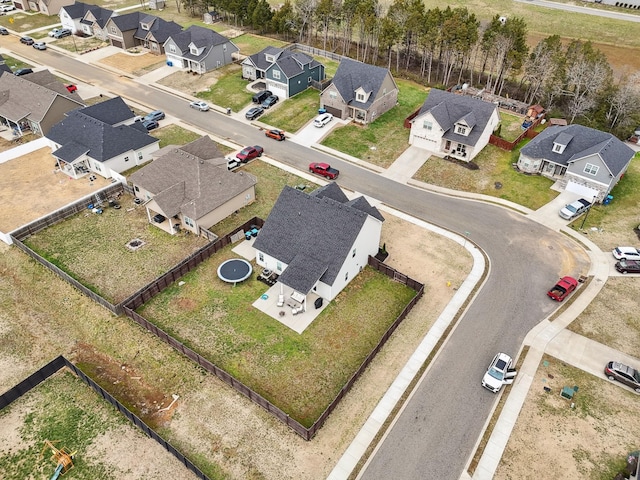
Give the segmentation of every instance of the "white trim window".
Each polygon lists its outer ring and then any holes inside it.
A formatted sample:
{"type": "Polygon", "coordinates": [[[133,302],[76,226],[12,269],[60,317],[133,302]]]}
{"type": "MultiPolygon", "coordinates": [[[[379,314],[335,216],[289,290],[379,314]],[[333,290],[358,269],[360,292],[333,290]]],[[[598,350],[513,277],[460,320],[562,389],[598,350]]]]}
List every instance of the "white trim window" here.
{"type": "Polygon", "coordinates": [[[467,133],[467,128],[461,125],[456,125],[456,132],[457,134],[466,135],[467,133]]]}
{"type": "Polygon", "coordinates": [[[366,99],[366,97],[364,93],[360,92],[359,91],[356,95],[356,100],[359,102],[364,103],[366,99]]]}
{"type": "Polygon", "coordinates": [[[195,221],[186,216],[184,216],[183,219],[185,224],[193,228],[195,227],[195,221]]]}
{"type": "Polygon", "coordinates": [[[170,45],[169,46],[169,52],[172,53],[176,53],[176,46],[172,44],[170,45]]]}
{"type": "Polygon", "coordinates": [[[595,165],[588,163],[585,165],[584,172],[585,173],[595,176],[597,173],[599,169],[599,167],[595,165]]]}
{"type": "Polygon", "coordinates": [[[433,123],[431,121],[425,120],[423,123],[423,128],[426,130],[431,131],[433,127],[433,123]]]}
{"type": "Polygon", "coordinates": [[[272,71],[273,77],[274,79],[279,80],[280,80],[281,76],[281,72],[278,70],[274,70],[272,71]]]}

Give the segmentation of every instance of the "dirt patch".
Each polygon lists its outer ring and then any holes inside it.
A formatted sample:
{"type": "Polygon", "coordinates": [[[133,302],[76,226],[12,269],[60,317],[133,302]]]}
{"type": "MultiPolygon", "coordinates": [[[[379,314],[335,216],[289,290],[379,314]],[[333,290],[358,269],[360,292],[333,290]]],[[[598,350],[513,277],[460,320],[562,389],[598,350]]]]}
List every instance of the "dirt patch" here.
{"type": "Polygon", "coordinates": [[[208,91],[212,86],[216,84],[222,74],[218,69],[201,75],[192,73],[185,71],[177,71],[159,80],[158,83],[165,86],[184,93],[195,96],[199,92],[208,91]]]}
{"type": "Polygon", "coordinates": [[[164,65],[166,61],[166,57],[155,55],[148,53],[134,54],[122,52],[103,58],[99,62],[122,71],[137,75],[146,73],[154,67],[158,68],[164,65]]]}

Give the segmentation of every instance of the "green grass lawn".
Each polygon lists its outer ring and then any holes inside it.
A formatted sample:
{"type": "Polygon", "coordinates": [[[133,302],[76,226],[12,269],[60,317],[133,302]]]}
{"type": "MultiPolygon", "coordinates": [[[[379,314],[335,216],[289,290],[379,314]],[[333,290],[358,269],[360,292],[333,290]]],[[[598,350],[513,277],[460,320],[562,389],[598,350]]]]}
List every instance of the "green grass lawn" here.
{"type": "Polygon", "coordinates": [[[268,46],[283,47],[289,43],[270,38],[247,33],[246,33],[232,39],[233,43],[240,48],[240,52],[244,55],[252,55],[261,51],[268,46]]]}
{"type": "Polygon", "coordinates": [[[196,96],[212,104],[230,108],[234,111],[239,111],[248,105],[251,101],[252,94],[246,89],[247,81],[242,78],[242,70],[240,65],[236,64],[229,64],[217,71],[221,77],[206,91],[202,92],[198,92],[196,96]]]}
{"type": "Polygon", "coordinates": [[[303,127],[318,114],[318,110],[320,103],[320,91],[310,88],[295,96],[284,101],[278,107],[271,110],[260,118],[260,121],[286,131],[295,133],[303,127]]]}
{"type": "Polygon", "coordinates": [[[510,141],[514,141],[517,137],[523,133],[522,124],[524,120],[522,116],[515,115],[500,111],[500,129],[499,136],[505,140],[510,141]]]}
{"type": "Polygon", "coordinates": [[[226,259],[236,257],[229,246],[182,278],[183,286],[171,286],[138,310],[140,314],[211,361],[266,398],[305,426],[312,425],[335,397],[405,306],[415,295],[414,291],[367,267],[325,309],[303,333],[299,334],[251,306],[269,288],[254,277],[233,287],[217,278],[217,267],[226,259]]]}

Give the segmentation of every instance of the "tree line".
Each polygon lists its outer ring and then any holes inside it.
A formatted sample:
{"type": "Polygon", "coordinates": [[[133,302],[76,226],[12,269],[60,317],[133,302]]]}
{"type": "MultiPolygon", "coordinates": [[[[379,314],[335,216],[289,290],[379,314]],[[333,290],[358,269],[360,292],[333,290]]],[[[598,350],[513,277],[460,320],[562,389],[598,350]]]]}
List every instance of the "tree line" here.
{"type": "Polygon", "coordinates": [[[527,44],[527,26],[524,18],[495,16],[488,22],[482,22],[465,7],[427,9],[421,0],[396,0],[385,10],[377,0],[287,0],[275,10],[264,0],[183,0],[183,5],[195,15],[212,9],[218,11],[228,23],[241,27],[250,28],[263,35],[274,35],[285,40],[308,44],[368,63],[386,66],[394,75],[412,78],[428,85],[444,88],[465,83],[498,95],[507,95],[529,104],[539,103],[553,114],[565,117],[569,123],[578,123],[611,132],[621,138],[627,138],[640,121],[640,72],[616,79],[606,57],[589,42],[577,40],[564,43],[557,34],[542,40],[531,50],[527,44]]]}

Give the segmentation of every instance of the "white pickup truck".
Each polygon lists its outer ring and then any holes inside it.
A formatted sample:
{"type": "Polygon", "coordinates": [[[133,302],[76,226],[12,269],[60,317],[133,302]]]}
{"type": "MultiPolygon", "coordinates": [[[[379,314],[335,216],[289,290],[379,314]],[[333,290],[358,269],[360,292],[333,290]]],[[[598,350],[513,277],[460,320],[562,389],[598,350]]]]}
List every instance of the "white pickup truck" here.
{"type": "Polygon", "coordinates": [[[591,204],[590,202],[584,199],[580,199],[564,206],[559,212],[560,217],[564,219],[569,220],[573,219],[585,212],[590,208],[591,204]]]}

